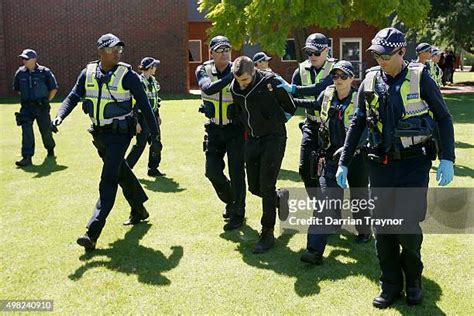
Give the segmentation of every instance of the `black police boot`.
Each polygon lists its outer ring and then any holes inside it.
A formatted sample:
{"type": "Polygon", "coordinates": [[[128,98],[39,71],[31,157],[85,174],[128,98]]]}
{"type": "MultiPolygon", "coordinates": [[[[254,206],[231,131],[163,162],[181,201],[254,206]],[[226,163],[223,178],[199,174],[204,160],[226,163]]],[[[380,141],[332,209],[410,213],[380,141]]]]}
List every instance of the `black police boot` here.
{"type": "Polygon", "coordinates": [[[412,282],[407,282],[406,292],[406,296],[407,304],[410,305],[418,305],[422,302],[423,298],[423,293],[421,285],[421,280],[419,279],[412,282]]]}
{"type": "Polygon", "coordinates": [[[146,220],[149,216],[149,214],[144,206],[141,206],[141,207],[133,209],[129,218],[122,224],[126,226],[129,225],[134,225],[139,223],[144,220],[146,220]]]}
{"type": "Polygon", "coordinates": [[[245,217],[239,216],[232,216],[228,222],[223,226],[224,231],[228,231],[236,229],[242,226],[245,222],[245,217]]]}
{"type": "Polygon", "coordinates": [[[259,241],[258,241],[253,250],[253,254],[254,253],[258,254],[263,253],[270,249],[274,244],[275,243],[275,239],[274,234],[272,229],[263,228],[261,232],[259,241]]]}
{"type": "Polygon", "coordinates": [[[88,250],[94,250],[96,246],[96,240],[91,239],[88,235],[87,232],[86,234],[79,236],[76,243],[85,248],[86,252],[88,250]]]}
{"type": "Polygon", "coordinates": [[[364,243],[368,243],[371,239],[371,234],[365,234],[359,233],[355,240],[355,243],[359,244],[364,243]]]}
{"type": "Polygon", "coordinates": [[[401,295],[401,293],[400,292],[396,293],[390,293],[382,291],[378,296],[374,298],[373,302],[373,306],[377,308],[383,309],[388,307],[392,305],[401,295]]]}
{"type": "Polygon", "coordinates": [[[277,189],[276,194],[277,192],[277,206],[278,216],[281,221],[286,221],[289,215],[289,207],[288,203],[289,197],[289,191],[285,189],[277,189]]]}
{"type": "Polygon", "coordinates": [[[20,160],[15,162],[16,166],[20,167],[24,167],[28,166],[32,164],[31,156],[22,156],[24,157],[20,160]]]}
{"type": "Polygon", "coordinates": [[[55,154],[54,149],[49,149],[47,150],[48,154],[47,152],[47,157],[55,157],[55,154]]]}
{"type": "Polygon", "coordinates": [[[157,169],[148,169],[148,173],[147,171],[148,176],[158,177],[165,176],[166,174],[161,172],[157,169]]]}
{"type": "Polygon", "coordinates": [[[300,260],[303,262],[316,265],[321,265],[323,261],[323,257],[322,254],[317,251],[313,250],[307,250],[301,255],[300,260]]]}

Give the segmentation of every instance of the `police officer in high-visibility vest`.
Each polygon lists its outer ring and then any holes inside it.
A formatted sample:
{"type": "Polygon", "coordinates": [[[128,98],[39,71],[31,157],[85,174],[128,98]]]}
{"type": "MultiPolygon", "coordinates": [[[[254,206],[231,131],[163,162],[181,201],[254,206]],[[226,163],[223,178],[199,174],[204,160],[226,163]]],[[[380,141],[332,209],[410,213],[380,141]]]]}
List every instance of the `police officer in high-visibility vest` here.
{"type": "Polygon", "coordinates": [[[432,46],[431,53],[432,55],[430,60],[428,60],[428,66],[429,72],[431,76],[435,81],[437,83],[438,87],[441,87],[442,83],[443,72],[441,68],[440,68],[438,64],[440,60],[441,53],[442,53],[440,49],[436,47],[432,46]]]}
{"type": "Polygon", "coordinates": [[[411,228],[409,232],[401,231],[394,225],[392,231],[387,227],[375,226],[377,254],[382,274],[380,280],[382,291],[373,301],[374,307],[387,308],[401,295],[405,282],[407,303],[411,305],[421,304],[423,296],[421,281],[423,266],[421,259],[421,247],[423,236],[419,224],[424,218],[426,211],[426,197],[431,165],[437,154],[436,147],[431,135],[436,121],[440,132],[441,151],[437,177],[440,185],[444,186],[452,181],[454,174],[454,133],[452,119],[438,87],[423,66],[416,63],[408,64],[404,59],[407,44],[403,33],[394,28],[385,28],[376,34],[369,49],[379,65],[368,72],[359,89],[357,107],[347,135],[336,175],[337,182],[342,187],[346,187],[348,169],[364,129],[369,128],[368,159],[369,179],[372,196],[382,195],[375,205],[373,216],[377,218],[392,211],[396,219],[399,214],[404,218],[408,215],[403,213],[406,209],[414,212],[411,222],[404,226],[411,228]],[[410,188],[409,192],[416,190],[419,194],[409,201],[400,199],[406,192],[401,188],[410,188]]]}
{"type": "Polygon", "coordinates": [[[55,144],[52,134],[50,111],[50,102],[54,97],[59,89],[54,75],[50,69],[37,63],[37,53],[31,49],[25,49],[19,56],[22,60],[23,66],[19,68],[15,74],[13,86],[13,90],[17,91],[20,95],[21,102],[21,107],[19,112],[15,113],[17,125],[22,127],[22,147],[21,149],[22,159],[14,163],[20,167],[25,167],[32,164],[31,158],[34,154],[35,148],[35,142],[33,130],[33,121],[37,121],[38,126],[44,146],[48,152],[47,156],[51,158],[55,156],[54,150],[55,144]]]}
{"type": "Polygon", "coordinates": [[[224,36],[215,36],[210,42],[209,46],[212,59],[199,66],[196,70],[197,81],[201,90],[201,95],[203,103],[199,110],[207,117],[203,147],[206,157],[205,174],[212,184],[220,200],[226,204],[223,216],[231,220],[224,226],[224,230],[230,230],[238,228],[243,224],[245,215],[245,197],[246,193],[245,186],[244,155],[244,128],[235,115],[235,108],[230,90],[230,83],[234,77],[231,71],[232,64],[230,60],[231,44],[228,38],[224,36]],[[225,162],[224,157],[227,153],[227,157],[230,180],[224,175],[225,162]]]}
{"type": "Polygon", "coordinates": [[[426,43],[421,43],[415,48],[417,57],[416,62],[424,65],[431,59],[432,53],[431,55],[431,50],[432,48],[430,44],[426,43]]]}
{"type": "MultiPolygon", "coordinates": [[[[354,113],[357,90],[351,86],[354,79],[354,71],[353,66],[350,62],[342,60],[335,64],[331,72],[334,84],[327,87],[318,97],[314,109],[320,112],[321,122],[319,130],[319,138],[320,146],[317,153],[318,159],[317,175],[319,178],[321,199],[329,198],[343,200],[344,191],[337,185],[335,177],[341,150],[344,144],[346,133],[354,113]]],[[[366,165],[366,153],[364,147],[368,134],[364,134],[360,140],[355,154],[349,167],[349,182],[351,189],[351,200],[368,199],[368,177],[366,165]]],[[[307,247],[300,260],[312,264],[322,264],[323,255],[329,234],[336,231],[340,226],[332,227],[331,225],[319,227],[315,225],[309,227],[307,239],[307,247]]],[[[358,232],[355,243],[366,243],[371,239],[370,225],[366,224],[365,217],[370,217],[370,210],[366,208],[353,209],[352,217],[359,220],[360,224],[355,225],[358,232]]],[[[315,210],[313,216],[317,217],[324,216],[341,219],[341,208],[334,207],[326,209],[322,212],[315,210]]]]}
{"type": "MultiPolygon", "coordinates": [[[[161,134],[160,130],[161,120],[159,110],[161,100],[158,94],[160,86],[155,77],[156,68],[160,61],[151,57],[144,57],[139,66],[141,80],[142,80],[147,96],[156,118],[160,136],[161,134]]],[[[136,144],[132,146],[132,148],[127,157],[126,160],[131,170],[136,165],[145,148],[147,143],[150,139],[150,130],[143,115],[138,108],[137,114],[138,118],[138,126],[136,140],[136,144]]],[[[155,152],[150,148],[148,159],[148,176],[152,176],[156,177],[165,175],[158,168],[161,161],[161,150],[159,153],[155,152]]]]}
{"type": "Polygon", "coordinates": [[[136,224],[143,220],[147,219],[149,215],[143,204],[148,198],[138,180],[129,167],[124,158],[127,149],[136,131],[136,122],[133,116],[132,97],[136,100],[136,104],[143,114],[150,129],[152,140],[152,150],[158,153],[161,149],[156,121],[139,75],[133,71],[130,65],[120,62],[124,44],[117,36],[109,33],[100,37],[97,43],[100,60],[89,63],[79,76],[75,85],[60,107],[56,117],[52,122],[56,127],[70,114],[80,100],[83,100],[83,111],[88,114],[92,122],[92,126],[89,130],[93,137],[93,143],[103,161],[99,191],[99,198],[95,206],[92,217],[87,226],[87,233],[77,238],[77,243],[87,250],[95,249],[97,239],[100,235],[115,201],[118,185],[120,185],[124,195],[131,207],[131,214],[125,225],[136,224]]]}
{"type": "MultiPolygon", "coordinates": [[[[299,64],[292,77],[292,85],[289,84],[280,77],[278,77],[282,84],[278,87],[283,87],[286,91],[298,96],[303,96],[309,99],[315,100],[325,88],[333,83],[330,73],[334,63],[333,59],[328,58],[329,44],[327,37],[320,33],[313,33],[307,37],[305,45],[303,49],[308,58],[307,60],[299,64]]],[[[315,172],[317,162],[317,158],[316,154],[319,149],[318,135],[318,131],[321,121],[319,112],[311,109],[306,109],[306,119],[301,128],[303,133],[301,145],[299,172],[307,189],[319,187],[319,180],[315,172]]]]}
{"type": "Polygon", "coordinates": [[[254,64],[254,65],[258,70],[267,71],[272,71],[270,67],[269,68],[269,63],[272,58],[265,53],[263,52],[258,52],[253,56],[252,60],[254,64]]]}

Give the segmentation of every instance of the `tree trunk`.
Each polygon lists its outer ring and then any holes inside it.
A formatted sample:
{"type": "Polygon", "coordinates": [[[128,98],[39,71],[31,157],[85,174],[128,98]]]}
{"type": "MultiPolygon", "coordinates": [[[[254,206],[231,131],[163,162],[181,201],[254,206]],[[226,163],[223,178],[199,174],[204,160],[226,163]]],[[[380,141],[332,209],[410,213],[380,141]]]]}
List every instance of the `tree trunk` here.
{"type": "Polygon", "coordinates": [[[307,59],[307,57],[304,53],[302,49],[304,47],[306,39],[309,34],[308,33],[307,28],[298,28],[293,31],[293,32],[295,40],[295,52],[298,62],[302,62],[307,59]]]}

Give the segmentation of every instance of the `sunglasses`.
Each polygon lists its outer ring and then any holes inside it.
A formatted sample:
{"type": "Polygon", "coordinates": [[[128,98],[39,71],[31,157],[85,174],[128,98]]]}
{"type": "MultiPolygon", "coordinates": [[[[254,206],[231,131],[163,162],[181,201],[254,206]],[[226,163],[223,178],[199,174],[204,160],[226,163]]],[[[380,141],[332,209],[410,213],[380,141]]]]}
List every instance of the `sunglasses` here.
{"type": "Polygon", "coordinates": [[[124,52],[123,51],[123,47],[121,46],[114,46],[116,47],[111,47],[103,48],[104,52],[108,54],[115,52],[120,53],[124,52]]]}
{"type": "Polygon", "coordinates": [[[332,76],[334,81],[335,80],[339,79],[346,80],[349,78],[349,75],[344,73],[342,74],[333,74],[332,76]]]}
{"type": "Polygon", "coordinates": [[[231,48],[229,47],[220,47],[216,49],[215,48],[214,52],[219,53],[226,53],[231,51],[231,48]]]}
{"type": "Polygon", "coordinates": [[[393,55],[397,54],[400,50],[401,49],[398,49],[389,54],[380,54],[372,51],[372,55],[374,59],[381,59],[387,61],[391,59],[393,55]]]}
{"type": "Polygon", "coordinates": [[[305,52],[308,57],[312,56],[316,56],[317,57],[321,56],[321,55],[324,50],[305,50],[305,52]]]}

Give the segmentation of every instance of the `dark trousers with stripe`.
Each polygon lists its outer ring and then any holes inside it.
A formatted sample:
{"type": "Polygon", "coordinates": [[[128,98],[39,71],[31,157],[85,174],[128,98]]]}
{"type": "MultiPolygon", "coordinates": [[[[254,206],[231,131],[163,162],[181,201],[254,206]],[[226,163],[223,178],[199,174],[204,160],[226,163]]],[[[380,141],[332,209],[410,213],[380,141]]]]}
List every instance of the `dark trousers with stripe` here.
{"type": "Polygon", "coordinates": [[[115,201],[117,191],[119,184],[122,189],[124,195],[131,208],[132,215],[140,215],[134,213],[139,208],[143,206],[143,204],[148,198],[141,185],[125,160],[124,157],[131,140],[130,134],[121,134],[113,132],[104,132],[102,133],[93,133],[93,142],[103,162],[99,187],[99,198],[96,204],[91,218],[87,226],[88,230],[87,233],[91,239],[96,240],[100,235],[115,201]]]}
{"type": "Polygon", "coordinates": [[[378,200],[374,213],[374,217],[379,217],[382,212],[391,211],[396,217],[406,211],[407,207],[411,208],[408,215],[412,218],[410,233],[403,232],[399,233],[384,234],[381,230],[376,229],[376,249],[381,271],[381,284],[383,292],[396,293],[403,289],[403,275],[407,286],[414,286],[421,278],[423,267],[421,259],[421,248],[423,237],[419,224],[424,218],[427,210],[426,197],[428,184],[431,161],[427,156],[416,158],[395,160],[386,165],[375,162],[369,160],[369,177],[371,185],[372,196],[377,196],[378,200]],[[405,188],[422,188],[416,191],[418,196],[408,201],[400,189],[405,188]]]}
{"type": "Polygon", "coordinates": [[[223,126],[219,126],[215,124],[205,124],[206,135],[203,148],[206,156],[205,174],[212,184],[216,193],[221,201],[226,204],[226,209],[233,216],[245,216],[245,198],[246,194],[245,181],[244,158],[244,131],[241,126],[230,124],[223,126]],[[227,153],[229,177],[228,179],[224,173],[225,163],[224,158],[227,153]]]}

